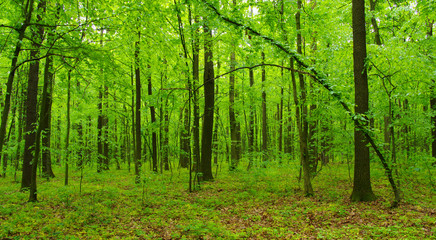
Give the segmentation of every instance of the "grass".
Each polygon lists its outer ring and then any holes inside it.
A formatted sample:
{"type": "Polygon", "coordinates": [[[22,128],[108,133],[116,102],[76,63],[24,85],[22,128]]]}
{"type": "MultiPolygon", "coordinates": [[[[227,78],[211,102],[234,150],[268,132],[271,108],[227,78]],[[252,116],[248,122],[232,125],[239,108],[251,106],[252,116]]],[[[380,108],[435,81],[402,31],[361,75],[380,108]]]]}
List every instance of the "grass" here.
{"type": "Polygon", "coordinates": [[[123,170],[112,170],[98,175],[93,169],[85,170],[81,193],[79,189],[80,171],[72,171],[69,186],[63,186],[62,168],[55,168],[56,178],[49,181],[38,179],[38,203],[27,203],[28,193],[19,192],[20,183],[14,183],[12,177],[0,179],[0,239],[299,239],[303,238],[346,239],[436,239],[436,211],[434,197],[435,192],[421,172],[409,173],[407,182],[403,183],[404,200],[398,208],[393,209],[389,208],[392,197],[391,191],[381,169],[373,168],[373,189],[378,197],[377,201],[366,203],[353,203],[348,200],[352,189],[346,165],[342,164],[328,165],[313,181],[315,197],[304,197],[297,179],[298,171],[294,165],[272,165],[267,168],[254,168],[250,172],[239,170],[231,172],[220,170],[215,181],[204,183],[193,193],[187,193],[188,172],[183,169],[176,170],[172,173],[154,174],[145,171],[142,184],[135,184],[133,174],[123,170]]]}

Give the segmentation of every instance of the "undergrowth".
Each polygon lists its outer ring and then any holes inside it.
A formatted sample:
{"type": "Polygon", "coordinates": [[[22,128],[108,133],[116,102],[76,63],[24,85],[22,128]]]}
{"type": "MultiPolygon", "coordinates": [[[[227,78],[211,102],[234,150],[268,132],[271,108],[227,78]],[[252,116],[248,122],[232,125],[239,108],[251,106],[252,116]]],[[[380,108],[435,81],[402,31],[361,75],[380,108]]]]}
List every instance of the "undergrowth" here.
{"type": "Polygon", "coordinates": [[[13,177],[0,178],[0,239],[189,239],[289,239],[312,238],[337,239],[432,239],[436,234],[436,216],[434,192],[425,175],[412,169],[404,179],[402,186],[403,201],[398,208],[390,209],[392,197],[391,189],[381,169],[373,168],[372,179],[374,191],[378,197],[377,201],[366,203],[353,203],[349,201],[352,185],[345,164],[334,164],[326,166],[313,180],[315,197],[305,197],[297,178],[299,169],[291,164],[284,163],[280,165],[271,165],[266,168],[256,167],[247,172],[243,170],[227,171],[225,166],[218,169],[215,181],[203,183],[192,193],[187,192],[188,172],[182,168],[161,174],[154,174],[144,170],[141,184],[134,184],[134,175],[126,170],[112,170],[98,174],[92,169],[85,169],[81,192],[79,187],[80,171],[72,171],[69,186],[63,186],[62,169],[54,169],[57,177],[49,181],[38,178],[38,203],[27,203],[28,193],[19,192],[20,183],[13,182],[13,177]]]}

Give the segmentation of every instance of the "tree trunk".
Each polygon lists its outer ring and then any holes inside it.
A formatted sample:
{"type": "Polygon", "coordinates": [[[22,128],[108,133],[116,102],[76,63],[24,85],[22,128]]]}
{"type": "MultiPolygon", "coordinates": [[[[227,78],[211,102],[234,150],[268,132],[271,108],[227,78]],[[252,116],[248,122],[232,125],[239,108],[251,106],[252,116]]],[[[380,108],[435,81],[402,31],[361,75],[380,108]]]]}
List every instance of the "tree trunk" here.
{"type": "MultiPolygon", "coordinates": [[[[44,74],[44,81],[42,101],[41,105],[45,105],[45,107],[41,109],[41,115],[43,116],[40,123],[42,130],[41,137],[42,135],[42,144],[43,148],[42,153],[42,170],[43,174],[48,178],[54,178],[55,176],[52,169],[51,162],[51,152],[50,148],[51,142],[51,119],[52,103],[53,83],[54,79],[53,66],[53,59],[50,55],[46,59],[44,74]]],[[[54,35],[53,30],[48,33],[48,40],[50,43],[53,42],[54,35]]]]}
{"type": "Polygon", "coordinates": [[[254,81],[254,74],[253,69],[250,68],[249,71],[250,92],[250,97],[249,110],[248,131],[248,145],[249,159],[249,163],[247,167],[247,171],[248,169],[249,171],[252,166],[253,162],[253,153],[255,149],[254,142],[255,135],[254,126],[255,124],[254,119],[255,109],[252,96],[253,95],[254,81]]]}
{"type": "MultiPolygon", "coordinates": [[[[186,105],[181,111],[180,116],[180,120],[184,119],[183,120],[183,127],[180,131],[180,149],[181,147],[179,163],[182,168],[187,168],[190,160],[190,140],[191,140],[189,132],[190,132],[190,108],[186,105]]],[[[185,38],[183,25],[181,17],[179,8],[177,8],[177,13],[179,32],[180,39],[183,47],[184,54],[184,58],[187,69],[189,68],[188,57],[188,53],[187,46],[185,38]]],[[[186,74],[187,80],[186,87],[188,91],[188,105],[190,105],[191,87],[191,82],[189,73],[189,69],[186,74]]],[[[189,11],[190,14],[190,8],[189,11]]],[[[188,20],[191,21],[191,19],[188,20]]]]}
{"type": "MultiPolygon", "coordinates": [[[[266,88],[265,84],[266,80],[266,71],[264,66],[262,66],[262,117],[262,161],[265,161],[264,162],[268,160],[268,133],[267,118],[266,97],[266,93],[265,88],[266,88]]],[[[265,59],[265,53],[263,52],[261,53],[262,59],[262,64],[264,63],[265,59]]]]}
{"type": "MultiPolygon", "coordinates": [[[[373,15],[371,18],[371,22],[373,27],[374,33],[374,40],[377,46],[378,45],[382,45],[381,39],[377,22],[375,17],[373,15]]],[[[370,11],[373,12],[375,11],[375,8],[377,0],[370,0],[370,11]]]]}
{"type": "MultiPolygon", "coordinates": [[[[352,16],[353,38],[353,53],[354,73],[355,95],[355,112],[358,117],[368,112],[368,103],[369,95],[368,90],[367,71],[365,66],[366,52],[366,40],[365,17],[365,11],[364,0],[352,0],[352,16]]],[[[373,201],[376,197],[372,190],[370,178],[370,167],[368,141],[365,137],[359,126],[355,125],[354,132],[355,161],[354,170],[354,180],[353,191],[351,195],[351,201],[373,201]]],[[[367,126],[368,122],[366,118],[365,120],[359,120],[363,126],[367,126]]]]}
{"type": "Polygon", "coordinates": [[[102,126],[102,132],[103,138],[102,136],[103,152],[103,170],[109,170],[109,144],[108,123],[108,118],[107,114],[108,110],[108,87],[105,79],[103,90],[104,88],[103,95],[103,105],[102,126]]]}
{"type": "Polygon", "coordinates": [[[68,74],[67,93],[67,113],[66,120],[67,124],[66,129],[65,148],[66,153],[65,162],[65,186],[69,185],[68,184],[69,178],[69,164],[70,152],[69,145],[70,139],[71,119],[70,114],[71,88],[71,70],[69,70],[68,74]]]}
{"type": "Polygon", "coordinates": [[[213,55],[212,32],[207,25],[204,25],[205,40],[204,45],[204,59],[205,63],[204,70],[204,110],[203,125],[202,136],[201,159],[201,166],[202,178],[204,181],[213,180],[211,160],[212,156],[212,143],[213,133],[214,111],[214,76],[213,55]]]}
{"type": "MultiPolygon", "coordinates": [[[[200,127],[199,104],[198,88],[199,80],[199,53],[200,49],[198,37],[198,30],[195,30],[194,33],[193,42],[192,46],[193,46],[193,86],[193,140],[194,138],[193,145],[193,159],[194,169],[196,172],[200,172],[200,127]]],[[[198,16],[194,20],[197,25],[198,23],[198,16]]]]}
{"type": "MultiPolygon", "coordinates": [[[[309,196],[313,195],[313,190],[311,182],[311,175],[309,163],[308,142],[308,132],[307,111],[306,98],[307,92],[306,94],[305,80],[303,74],[299,73],[300,92],[301,98],[300,106],[301,110],[300,142],[301,160],[303,172],[304,186],[305,195],[309,196]]],[[[298,11],[296,15],[297,42],[297,53],[303,54],[302,49],[301,21],[300,11],[302,10],[302,1],[298,0],[297,3],[298,11]]]]}
{"type": "MultiPolygon", "coordinates": [[[[38,88],[40,60],[35,60],[30,63],[29,70],[29,74],[27,90],[26,109],[25,148],[23,158],[23,173],[22,177],[21,190],[25,190],[32,187],[32,181],[35,186],[35,194],[31,194],[28,201],[37,201],[36,196],[36,184],[37,162],[33,161],[35,148],[37,119],[37,106],[38,88]]],[[[32,49],[30,52],[30,59],[36,59],[39,54],[40,43],[43,41],[44,30],[42,26],[37,26],[37,32],[33,31],[32,36],[33,41],[32,45],[32,49]]],[[[40,1],[37,7],[37,11],[42,11],[37,16],[37,20],[39,23],[42,19],[42,15],[45,10],[45,1],[40,1]]]]}
{"type": "MultiPolygon", "coordinates": [[[[233,73],[229,76],[229,118],[230,124],[231,146],[231,160],[230,169],[232,170],[237,168],[241,155],[241,143],[240,128],[239,123],[236,119],[236,114],[234,110],[235,99],[236,95],[235,90],[235,77],[233,73]]],[[[231,54],[230,63],[230,72],[235,70],[235,54],[234,50],[231,54]]]]}
{"type": "MultiPolygon", "coordinates": [[[[432,114],[431,120],[431,124],[432,128],[431,127],[431,132],[432,146],[431,144],[432,150],[432,158],[436,158],[436,115],[432,114]]],[[[436,111],[436,98],[435,87],[436,83],[435,79],[431,79],[432,84],[430,86],[430,107],[432,111],[436,111]]],[[[432,21],[428,20],[428,24],[427,37],[430,38],[432,37],[434,20],[432,21]]],[[[436,160],[435,160],[433,164],[434,165],[436,165],[436,160]]]]}
{"type": "MultiPolygon", "coordinates": [[[[41,104],[40,117],[39,125],[36,132],[32,135],[36,138],[33,141],[33,155],[29,155],[33,157],[31,164],[31,176],[29,198],[29,202],[37,202],[37,170],[39,158],[40,151],[40,147],[41,133],[43,125],[42,123],[45,121],[47,116],[43,114],[46,110],[47,106],[45,104],[41,104]]],[[[29,85],[36,84],[36,91],[34,96],[27,102],[29,105],[34,105],[35,112],[34,121],[32,124],[35,128],[37,121],[37,115],[36,111],[37,105],[37,99],[38,91],[37,91],[39,76],[39,60],[38,60],[31,64],[31,69],[34,63],[34,72],[30,75],[31,71],[29,68],[29,85]],[[34,82],[31,84],[31,78],[34,78],[34,82]]],[[[43,42],[44,29],[41,25],[37,27],[38,32],[33,32],[33,38],[35,41],[33,47],[38,50],[32,50],[31,53],[34,51],[36,52],[35,57],[39,54],[39,44],[43,42]]],[[[38,4],[37,8],[39,12],[37,16],[37,21],[41,22],[42,18],[42,14],[44,14],[46,9],[46,2],[41,0],[38,4]]],[[[47,99],[47,85],[44,80],[44,87],[43,91],[42,102],[45,103],[47,99]]],[[[29,91],[28,93],[28,101],[29,99],[29,91]]],[[[28,91],[30,90],[28,87],[28,91]]],[[[23,162],[24,165],[24,159],[23,162]]],[[[24,176],[24,170],[23,173],[24,176]]]]}
{"type": "MultiPolygon", "coordinates": [[[[152,105],[150,105],[150,112],[152,127],[152,168],[154,172],[158,172],[157,146],[157,134],[155,129],[154,128],[154,124],[156,121],[156,116],[155,107],[152,103],[152,105]]],[[[152,84],[151,71],[151,67],[149,64],[148,68],[150,72],[148,74],[148,95],[152,97],[152,84]]]]}
{"type": "Polygon", "coordinates": [[[140,69],[139,50],[140,38],[140,34],[138,31],[138,40],[135,44],[135,66],[136,88],[136,100],[135,107],[136,105],[135,112],[136,110],[135,116],[136,114],[135,127],[135,134],[136,140],[135,144],[136,148],[135,155],[135,181],[136,183],[140,183],[141,178],[140,174],[141,164],[141,92],[140,69]]]}

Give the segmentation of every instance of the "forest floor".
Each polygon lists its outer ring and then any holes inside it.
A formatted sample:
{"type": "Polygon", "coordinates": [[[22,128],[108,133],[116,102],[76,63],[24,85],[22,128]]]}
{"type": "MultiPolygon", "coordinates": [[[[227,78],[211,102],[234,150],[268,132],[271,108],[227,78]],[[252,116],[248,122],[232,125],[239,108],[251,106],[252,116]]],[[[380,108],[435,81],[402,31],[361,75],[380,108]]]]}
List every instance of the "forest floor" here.
{"type": "Polygon", "coordinates": [[[240,170],[228,172],[225,167],[218,169],[215,181],[204,183],[192,193],[188,193],[188,172],[184,169],[178,169],[162,174],[152,174],[147,170],[141,184],[135,184],[133,173],[126,170],[112,170],[99,174],[95,173],[95,169],[85,170],[80,190],[80,171],[72,170],[69,186],[64,186],[63,169],[55,167],[56,178],[49,181],[38,179],[38,203],[27,203],[28,193],[19,192],[20,184],[14,181],[13,177],[0,178],[0,239],[436,239],[436,211],[435,190],[431,178],[418,170],[407,172],[407,177],[402,180],[403,201],[398,208],[390,208],[392,197],[391,189],[381,169],[373,167],[372,174],[373,189],[378,197],[377,201],[364,203],[352,203],[349,199],[352,188],[347,164],[332,164],[325,167],[313,180],[315,195],[311,197],[304,197],[301,187],[303,183],[298,183],[298,169],[294,166],[285,164],[259,168],[254,168],[250,171],[240,170]]]}

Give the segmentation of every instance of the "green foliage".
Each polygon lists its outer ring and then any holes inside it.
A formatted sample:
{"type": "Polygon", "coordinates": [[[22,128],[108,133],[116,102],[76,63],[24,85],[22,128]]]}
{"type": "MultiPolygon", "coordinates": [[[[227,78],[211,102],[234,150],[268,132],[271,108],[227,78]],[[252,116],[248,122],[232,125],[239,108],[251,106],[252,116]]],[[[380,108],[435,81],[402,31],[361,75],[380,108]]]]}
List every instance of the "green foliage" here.
{"type": "MultiPolygon", "coordinates": [[[[19,185],[11,182],[11,177],[0,179],[0,201],[0,238],[9,238],[32,239],[37,237],[65,239],[100,238],[160,238],[197,239],[284,238],[307,238],[311,237],[326,238],[417,238],[430,237],[435,233],[434,222],[435,207],[429,183],[421,178],[422,170],[412,169],[406,173],[408,177],[402,188],[406,200],[396,209],[390,209],[386,200],[389,196],[389,187],[379,166],[374,166],[374,189],[379,198],[375,203],[350,203],[348,198],[350,186],[345,164],[335,164],[324,169],[313,181],[317,190],[316,197],[308,198],[304,197],[296,178],[297,168],[294,163],[285,165],[271,165],[267,168],[255,168],[248,172],[242,171],[220,172],[221,177],[214,182],[207,182],[202,185],[202,190],[192,193],[187,192],[185,169],[171,177],[167,174],[148,174],[144,176],[147,193],[146,204],[142,203],[143,186],[135,184],[132,176],[123,170],[119,171],[114,170],[100,174],[85,169],[82,194],[79,193],[77,182],[72,181],[70,186],[62,186],[62,169],[55,168],[55,174],[59,177],[48,182],[43,180],[38,187],[40,202],[34,203],[26,203],[28,194],[17,191],[19,185]]],[[[72,171],[71,179],[77,179],[80,172],[72,171]]]]}

